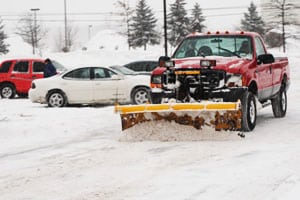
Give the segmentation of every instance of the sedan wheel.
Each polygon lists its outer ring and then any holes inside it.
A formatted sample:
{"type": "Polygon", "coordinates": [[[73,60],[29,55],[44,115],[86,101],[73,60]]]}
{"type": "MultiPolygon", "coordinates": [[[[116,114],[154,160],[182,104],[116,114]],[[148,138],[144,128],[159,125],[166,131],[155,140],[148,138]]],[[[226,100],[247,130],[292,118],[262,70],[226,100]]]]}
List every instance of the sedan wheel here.
{"type": "Polygon", "coordinates": [[[133,93],[133,99],[132,99],[134,104],[143,104],[148,102],[149,100],[149,93],[147,89],[145,88],[137,88],[133,93]]]}
{"type": "Polygon", "coordinates": [[[49,96],[47,102],[48,100],[48,106],[51,107],[62,107],[66,105],[66,99],[65,95],[61,92],[52,92],[49,96]]]}

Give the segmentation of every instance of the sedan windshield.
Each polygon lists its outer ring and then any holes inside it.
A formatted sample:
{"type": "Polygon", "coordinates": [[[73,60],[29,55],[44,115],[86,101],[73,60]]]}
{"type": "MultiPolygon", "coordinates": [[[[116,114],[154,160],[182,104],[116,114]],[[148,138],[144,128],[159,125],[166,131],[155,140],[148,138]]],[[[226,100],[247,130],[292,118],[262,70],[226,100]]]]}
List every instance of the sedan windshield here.
{"type": "Polygon", "coordinates": [[[138,73],[134,72],[134,71],[122,66],[110,66],[110,68],[124,75],[135,75],[138,73]]]}
{"type": "Polygon", "coordinates": [[[67,68],[60,63],[54,60],[52,60],[52,64],[54,65],[57,70],[57,71],[62,72],[68,71],[67,70],[67,68]]]}
{"type": "Polygon", "coordinates": [[[175,58],[180,58],[195,57],[199,56],[203,57],[210,56],[237,57],[251,59],[253,58],[253,50],[251,42],[251,38],[247,36],[201,36],[197,37],[193,37],[185,39],[180,45],[173,56],[175,58]]]}

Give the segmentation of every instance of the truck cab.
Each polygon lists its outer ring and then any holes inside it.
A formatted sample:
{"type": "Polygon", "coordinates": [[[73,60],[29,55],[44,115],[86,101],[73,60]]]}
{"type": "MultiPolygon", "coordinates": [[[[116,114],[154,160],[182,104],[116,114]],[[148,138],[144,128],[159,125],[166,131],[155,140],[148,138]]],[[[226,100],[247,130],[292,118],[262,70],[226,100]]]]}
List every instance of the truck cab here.
{"type": "Polygon", "coordinates": [[[245,115],[244,120],[249,120],[244,122],[245,127],[244,130],[249,131],[255,127],[256,117],[256,98],[261,104],[271,101],[275,118],[285,116],[286,108],[286,92],[290,83],[290,74],[288,64],[288,59],[285,57],[276,58],[271,54],[269,54],[260,35],[253,32],[219,32],[213,33],[209,32],[207,33],[196,33],[188,35],[178,46],[171,57],[160,57],[160,66],[153,71],[151,77],[151,95],[152,103],[163,103],[171,100],[182,103],[208,101],[234,102],[241,101],[245,115]]]}

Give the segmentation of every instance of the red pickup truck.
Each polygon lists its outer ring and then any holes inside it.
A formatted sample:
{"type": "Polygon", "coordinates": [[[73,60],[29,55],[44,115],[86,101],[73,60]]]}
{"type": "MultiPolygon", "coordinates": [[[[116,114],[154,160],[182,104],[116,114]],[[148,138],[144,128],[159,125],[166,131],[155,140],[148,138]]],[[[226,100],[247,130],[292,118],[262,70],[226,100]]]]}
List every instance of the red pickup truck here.
{"type": "Polygon", "coordinates": [[[242,113],[242,131],[251,131],[255,128],[257,111],[256,104],[257,100],[263,105],[271,104],[273,109],[273,113],[275,117],[284,117],[287,109],[287,97],[286,92],[290,84],[290,75],[288,63],[288,59],[285,57],[276,58],[267,52],[264,42],[259,34],[251,32],[218,32],[214,33],[197,33],[189,35],[179,44],[171,58],[167,57],[161,57],[159,63],[159,67],[152,72],[151,79],[151,102],[156,104],[170,101],[172,99],[178,102],[199,102],[205,100],[227,102],[234,102],[241,101],[242,113]]]}
{"type": "MultiPolygon", "coordinates": [[[[28,92],[31,86],[31,83],[34,79],[43,78],[43,73],[45,64],[44,59],[32,58],[25,58],[21,59],[11,59],[2,61],[0,65],[0,94],[2,98],[14,98],[16,94],[21,97],[24,97],[28,95],[28,92]]],[[[58,71],[62,71],[66,69],[61,65],[55,61],[52,61],[53,65],[56,67],[58,71]]]]}

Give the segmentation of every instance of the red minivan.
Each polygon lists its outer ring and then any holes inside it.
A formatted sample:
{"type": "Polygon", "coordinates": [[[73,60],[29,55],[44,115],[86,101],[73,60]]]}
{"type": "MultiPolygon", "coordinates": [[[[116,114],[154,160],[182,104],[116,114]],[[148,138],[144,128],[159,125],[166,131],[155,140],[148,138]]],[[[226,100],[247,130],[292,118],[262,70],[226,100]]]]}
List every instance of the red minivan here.
{"type": "MultiPolygon", "coordinates": [[[[26,97],[31,86],[31,83],[34,79],[43,78],[43,73],[45,64],[44,59],[34,58],[24,58],[20,59],[11,59],[2,61],[0,65],[0,94],[2,98],[15,98],[16,94],[20,97],[26,97]]],[[[56,67],[58,71],[62,71],[64,67],[58,63],[52,60],[54,66],[56,67]]]]}

